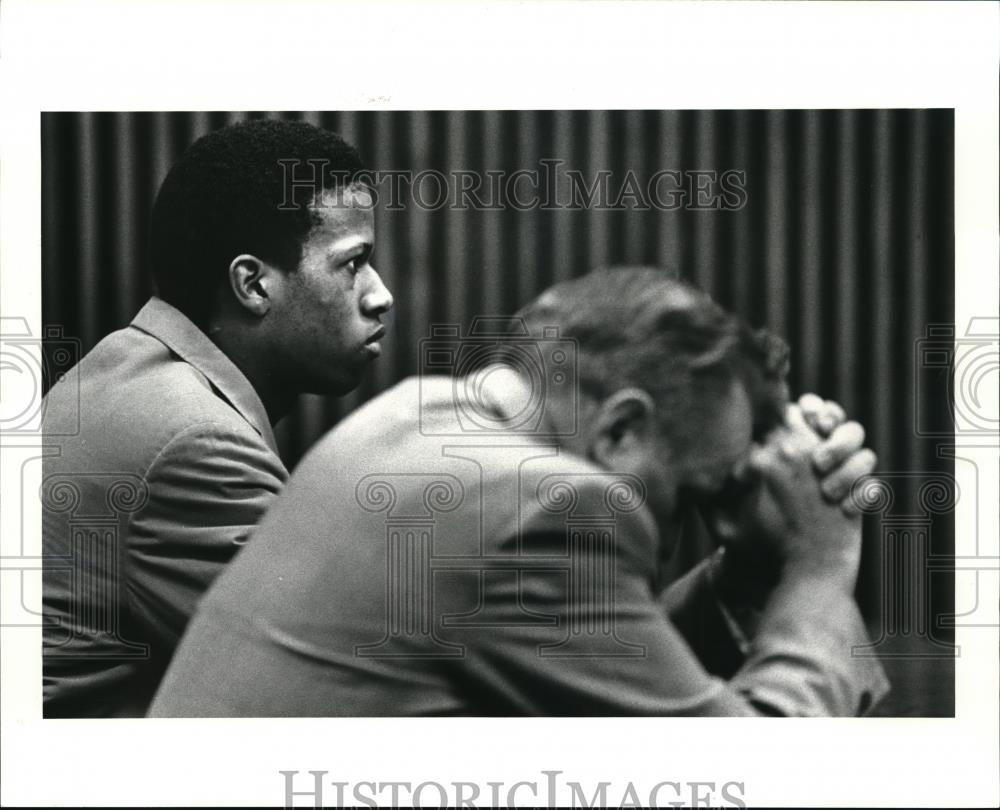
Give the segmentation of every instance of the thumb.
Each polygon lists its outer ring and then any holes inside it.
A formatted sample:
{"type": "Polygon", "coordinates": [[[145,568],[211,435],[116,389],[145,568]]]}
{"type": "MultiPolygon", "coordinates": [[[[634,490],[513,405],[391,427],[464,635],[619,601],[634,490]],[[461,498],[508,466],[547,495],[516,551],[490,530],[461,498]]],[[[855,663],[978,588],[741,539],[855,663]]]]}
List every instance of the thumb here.
{"type": "Polygon", "coordinates": [[[791,438],[793,446],[796,450],[807,451],[818,445],[821,440],[818,434],[809,424],[801,408],[795,404],[791,404],[786,407],[785,418],[785,424],[788,434],[786,441],[791,438]]]}
{"type": "Polygon", "coordinates": [[[786,406],[785,415],[785,426],[789,429],[795,431],[807,430],[812,431],[807,421],[804,413],[801,407],[795,403],[791,403],[786,406]]]}

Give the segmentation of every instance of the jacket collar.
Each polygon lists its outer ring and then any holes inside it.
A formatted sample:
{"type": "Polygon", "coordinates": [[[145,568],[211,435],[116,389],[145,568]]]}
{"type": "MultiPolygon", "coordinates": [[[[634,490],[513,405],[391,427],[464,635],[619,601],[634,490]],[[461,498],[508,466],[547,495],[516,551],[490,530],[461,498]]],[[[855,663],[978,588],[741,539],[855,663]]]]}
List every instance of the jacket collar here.
{"type": "Polygon", "coordinates": [[[132,326],[153,336],[205,376],[216,390],[262,437],[271,449],[277,454],[277,445],[266,411],[256,391],[242,372],[198,327],[176,308],[154,295],[132,320],[132,326]]]}

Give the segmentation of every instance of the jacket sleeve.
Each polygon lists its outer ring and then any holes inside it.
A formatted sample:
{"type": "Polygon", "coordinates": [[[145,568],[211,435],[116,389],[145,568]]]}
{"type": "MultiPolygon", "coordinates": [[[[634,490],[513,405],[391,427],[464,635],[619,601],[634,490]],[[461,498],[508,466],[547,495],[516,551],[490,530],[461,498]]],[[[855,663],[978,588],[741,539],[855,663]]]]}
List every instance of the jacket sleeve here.
{"type": "Polygon", "coordinates": [[[166,651],[174,648],[203,593],[243,544],[288,476],[280,460],[256,434],[238,432],[230,426],[209,422],[190,427],[172,438],[153,461],[145,475],[150,499],[133,518],[125,561],[128,605],[136,620],[158,639],[166,651]]]}
{"type": "Polygon", "coordinates": [[[718,573],[725,550],[719,550],[665,590],[660,599],[669,620],[675,625],[709,672],[724,678],[771,714],[824,716],[861,715],[870,711],[888,692],[888,684],[879,661],[864,649],[870,642],[855,600],[840,595],[817,600],[804,599],[781,588],[742,588],[738,591],[720,588],[718,573]],[[767,673],[766,684],[758,676],[767,673]]]}
{"type": "MultiPolygon", "coordinates": [[[[675,715],[687,716],[808,715],[853,715],[873,700],[868,676],[877,663],[852,657],[852,644],[865,644],[867,639],[854,604],[826,604],[826,610],[803,610],[802,604],[781,604],[763,616],[759,634],[750,643],[749,655],[728,680],[710,673],[666,614],[652,587],[652,562],[630,551],[650,546],[653,540],[629,535],[647,529],[641,522],[624,520],[618,524],[616,543],[587,543],[584,554],[564,573],[523,570],[519,579],[501,576],[485,577],[483,604],[489,607],[492,622],[506,626],[500,641],[494,633],[481,634],[471,646],[470,664],[507,706],[494,707],[500,712],[566,715],[675,715]],[[540,627],[543,616],[551,617],[550,628],[540,627]],[[525,620],[525,616],[536,616],[535,627],[525,620]]],[[[533,532],[524,542],[535,553],[554,557],[567,554],[566,532],[533,532]]]]}

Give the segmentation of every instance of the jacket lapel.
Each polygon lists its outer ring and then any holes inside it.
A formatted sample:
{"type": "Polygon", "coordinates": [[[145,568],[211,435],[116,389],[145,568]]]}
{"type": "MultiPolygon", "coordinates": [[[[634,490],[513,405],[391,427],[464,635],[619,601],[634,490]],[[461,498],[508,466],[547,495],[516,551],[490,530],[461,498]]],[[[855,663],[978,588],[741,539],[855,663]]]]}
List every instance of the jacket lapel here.
{"type": "Polygon", "coordinates": [[[270,448],[277,454],[276,441],[265,409],[252,385],[240,370],[200,329],[176,308],[155,296],[149,300],[132,321],[132,326],[158,339],[173,352],[201,372],[218,392],[261,436],[270,448]]]}

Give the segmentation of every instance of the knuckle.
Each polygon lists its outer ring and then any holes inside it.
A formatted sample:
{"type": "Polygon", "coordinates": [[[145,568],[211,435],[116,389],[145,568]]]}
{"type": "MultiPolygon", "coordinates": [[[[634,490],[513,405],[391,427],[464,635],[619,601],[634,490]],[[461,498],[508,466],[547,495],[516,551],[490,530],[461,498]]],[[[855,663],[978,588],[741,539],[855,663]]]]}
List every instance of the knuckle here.
{"type": "Polygon", "coordinates": [[[828,498],[834,500],[839,500],[843,497],[845,488],[844,483],[839,477],[835,477],[822,481],[821,488],[824,495],[828,498]]]}
{"type": "Polygon", "coordinates": [[[830,451],[825,443],[818,446],[813,452],[813,462],[818,469],[822,472],[828,470],[832,462],[832,456],[830,451]]]}
{"type": "Polygon", "coordinates": [[[823,407],[823,400],[815,394],[811,393],[805,393],[799,398],[798,403],[799,407],[804,411],[808,413],[814,413],[823,407]]]}
{"type": "Polygon", "coordinates": [[[831,438],[836,442],[839,447],[846,449],[860,450],[864,442],[865,435],[864,430],[858,422],[850,421],[842,424],[837,428],[834,434],[831,438]]]}
{"type": "Polygon", "coordinates": [[[837,402],[833,400],[826,400],[825,403],[827,410],[841,420],[846,419],[846,414],[842,406],[837,402]]]}
{"type": "Polygon", "coordinates": [[[863,426],[858,421],[852,421],[847,423],[851,428],[856,440],[859,444],[863,444],[866,437],[866,432],[863,426]]]}
{"type": "Polygon", "coordinates": [[[872,473],[877,468],[877,457],[874,452],[866,448],[859,453],[856,465],[856,479],[872,473]]]}

